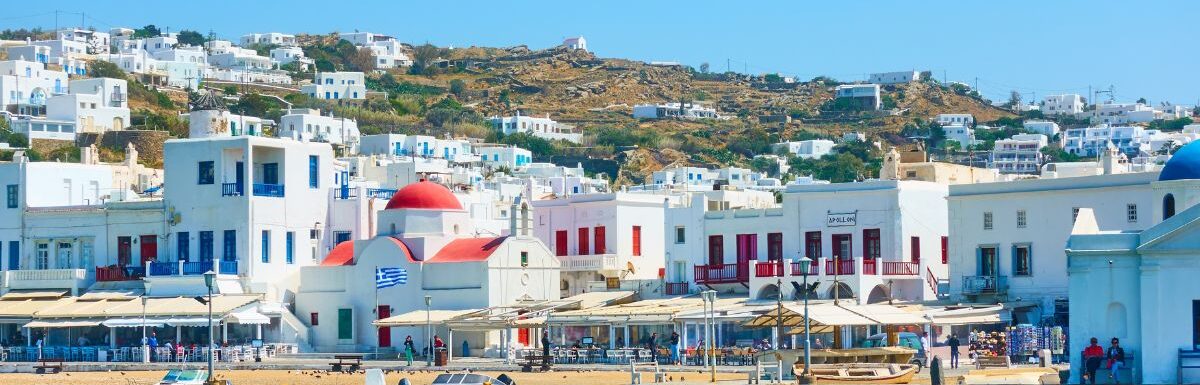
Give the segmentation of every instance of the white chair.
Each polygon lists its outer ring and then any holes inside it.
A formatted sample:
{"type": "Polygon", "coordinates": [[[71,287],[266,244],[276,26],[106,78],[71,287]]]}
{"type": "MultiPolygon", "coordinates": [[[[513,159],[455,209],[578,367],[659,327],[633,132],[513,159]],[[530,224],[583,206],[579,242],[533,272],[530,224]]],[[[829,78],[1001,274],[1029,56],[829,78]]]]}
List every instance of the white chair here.
{"type": "Polygon", "coordinates": [[[637,355],[638,361],[648,362],[653,360],[652,353],[649,349],[639,349],[637,355]]]}

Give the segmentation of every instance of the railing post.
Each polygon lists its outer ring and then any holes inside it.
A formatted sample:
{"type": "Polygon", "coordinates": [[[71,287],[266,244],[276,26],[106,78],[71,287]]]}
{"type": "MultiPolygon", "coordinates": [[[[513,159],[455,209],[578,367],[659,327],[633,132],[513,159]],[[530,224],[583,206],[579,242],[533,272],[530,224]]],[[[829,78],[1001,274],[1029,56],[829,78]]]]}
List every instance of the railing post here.
{"type": "Polygon", "coordinates": [[[854,257],[854,263],[853,267],[856,274],[862,275],[866,273],[863,266],[864,262],[864,257],[854,257]]]}
{"type": "Polygon", "coordinates": [[[754,259],[750,259],[752,260],[749,260],[749,274],[752,276],[757,276],[758,274],[758,268],[757,270],[758,261],[754,259]]]}
{"type": "Polygon", "coordinates": [[[220,258],[213,258],[212,261],[212,271],[215,273],[220,274],[220,258]]]}
{"type": "Polygon", "coordinates": [[[827,259],[823,258],[818,258],[816,259],[817,263],[817,276],[824,276],[825,274],[827,259]]]}
{"type": "Polygon", "coordinates": [[[151,265],[148,260],[143,266],[144,270],[144,277],[150,277],[151,275],[151,271],[150,267],[151,265]]]}
{"type": "Polygon", "coordinates": [[[177,263],[178,268],[177,275],[181,276],[185,275],[184,272],[184,264],[185,264],[183,260],[178,260],[177,263]]]}

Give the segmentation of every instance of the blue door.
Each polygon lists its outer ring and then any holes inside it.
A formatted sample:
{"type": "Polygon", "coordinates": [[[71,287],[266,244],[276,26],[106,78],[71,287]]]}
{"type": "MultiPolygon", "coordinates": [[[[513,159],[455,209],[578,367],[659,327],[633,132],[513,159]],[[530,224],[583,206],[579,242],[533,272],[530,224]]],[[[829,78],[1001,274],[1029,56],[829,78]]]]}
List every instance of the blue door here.
{"type": "Polygon", "coordinates": [[[279,184],[278,181],[278,163],[264,163],[263,166],[263,180],[262,178],[264,184],[275,185],[279,184]]]}
{"type": "Polygon", "coordinates": [[[236,162],[235,180],[236,186],[236,190],[238,195],[244,195],[244,184],[245,180],[244,163],[242,162],[236,162]]]}
{"type": "Polygon", "coordinates": [[[9,257],[9,261],[8,270],[19,270],[20,266],[20,260],[19,241],[10,241],[8,253],[9,257]]]}

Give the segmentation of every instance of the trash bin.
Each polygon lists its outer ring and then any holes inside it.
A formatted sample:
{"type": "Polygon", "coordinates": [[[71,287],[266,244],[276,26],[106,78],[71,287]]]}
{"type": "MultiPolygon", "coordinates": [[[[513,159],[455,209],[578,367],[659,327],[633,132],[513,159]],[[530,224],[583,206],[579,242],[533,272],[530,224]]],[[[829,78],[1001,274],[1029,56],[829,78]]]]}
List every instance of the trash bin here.
{"type": "Polygon", "coordinates": [[[446,366],[447,362],[447,352],[444,348],[440,348],[435,350],[434,363],[435,366],[446,366]]]}

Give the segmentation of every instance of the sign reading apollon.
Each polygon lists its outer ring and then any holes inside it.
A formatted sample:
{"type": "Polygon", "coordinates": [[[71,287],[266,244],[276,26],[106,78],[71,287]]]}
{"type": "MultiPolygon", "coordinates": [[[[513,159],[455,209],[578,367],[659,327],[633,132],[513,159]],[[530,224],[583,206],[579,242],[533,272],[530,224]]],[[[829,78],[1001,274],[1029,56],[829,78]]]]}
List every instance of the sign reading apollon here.
{"type": "Polygon", "coordinates": [[[836,213],[831,212],[827,213],[826,227],[831,227],[856,226],[856,220],[857,212],[836,213]]]}

